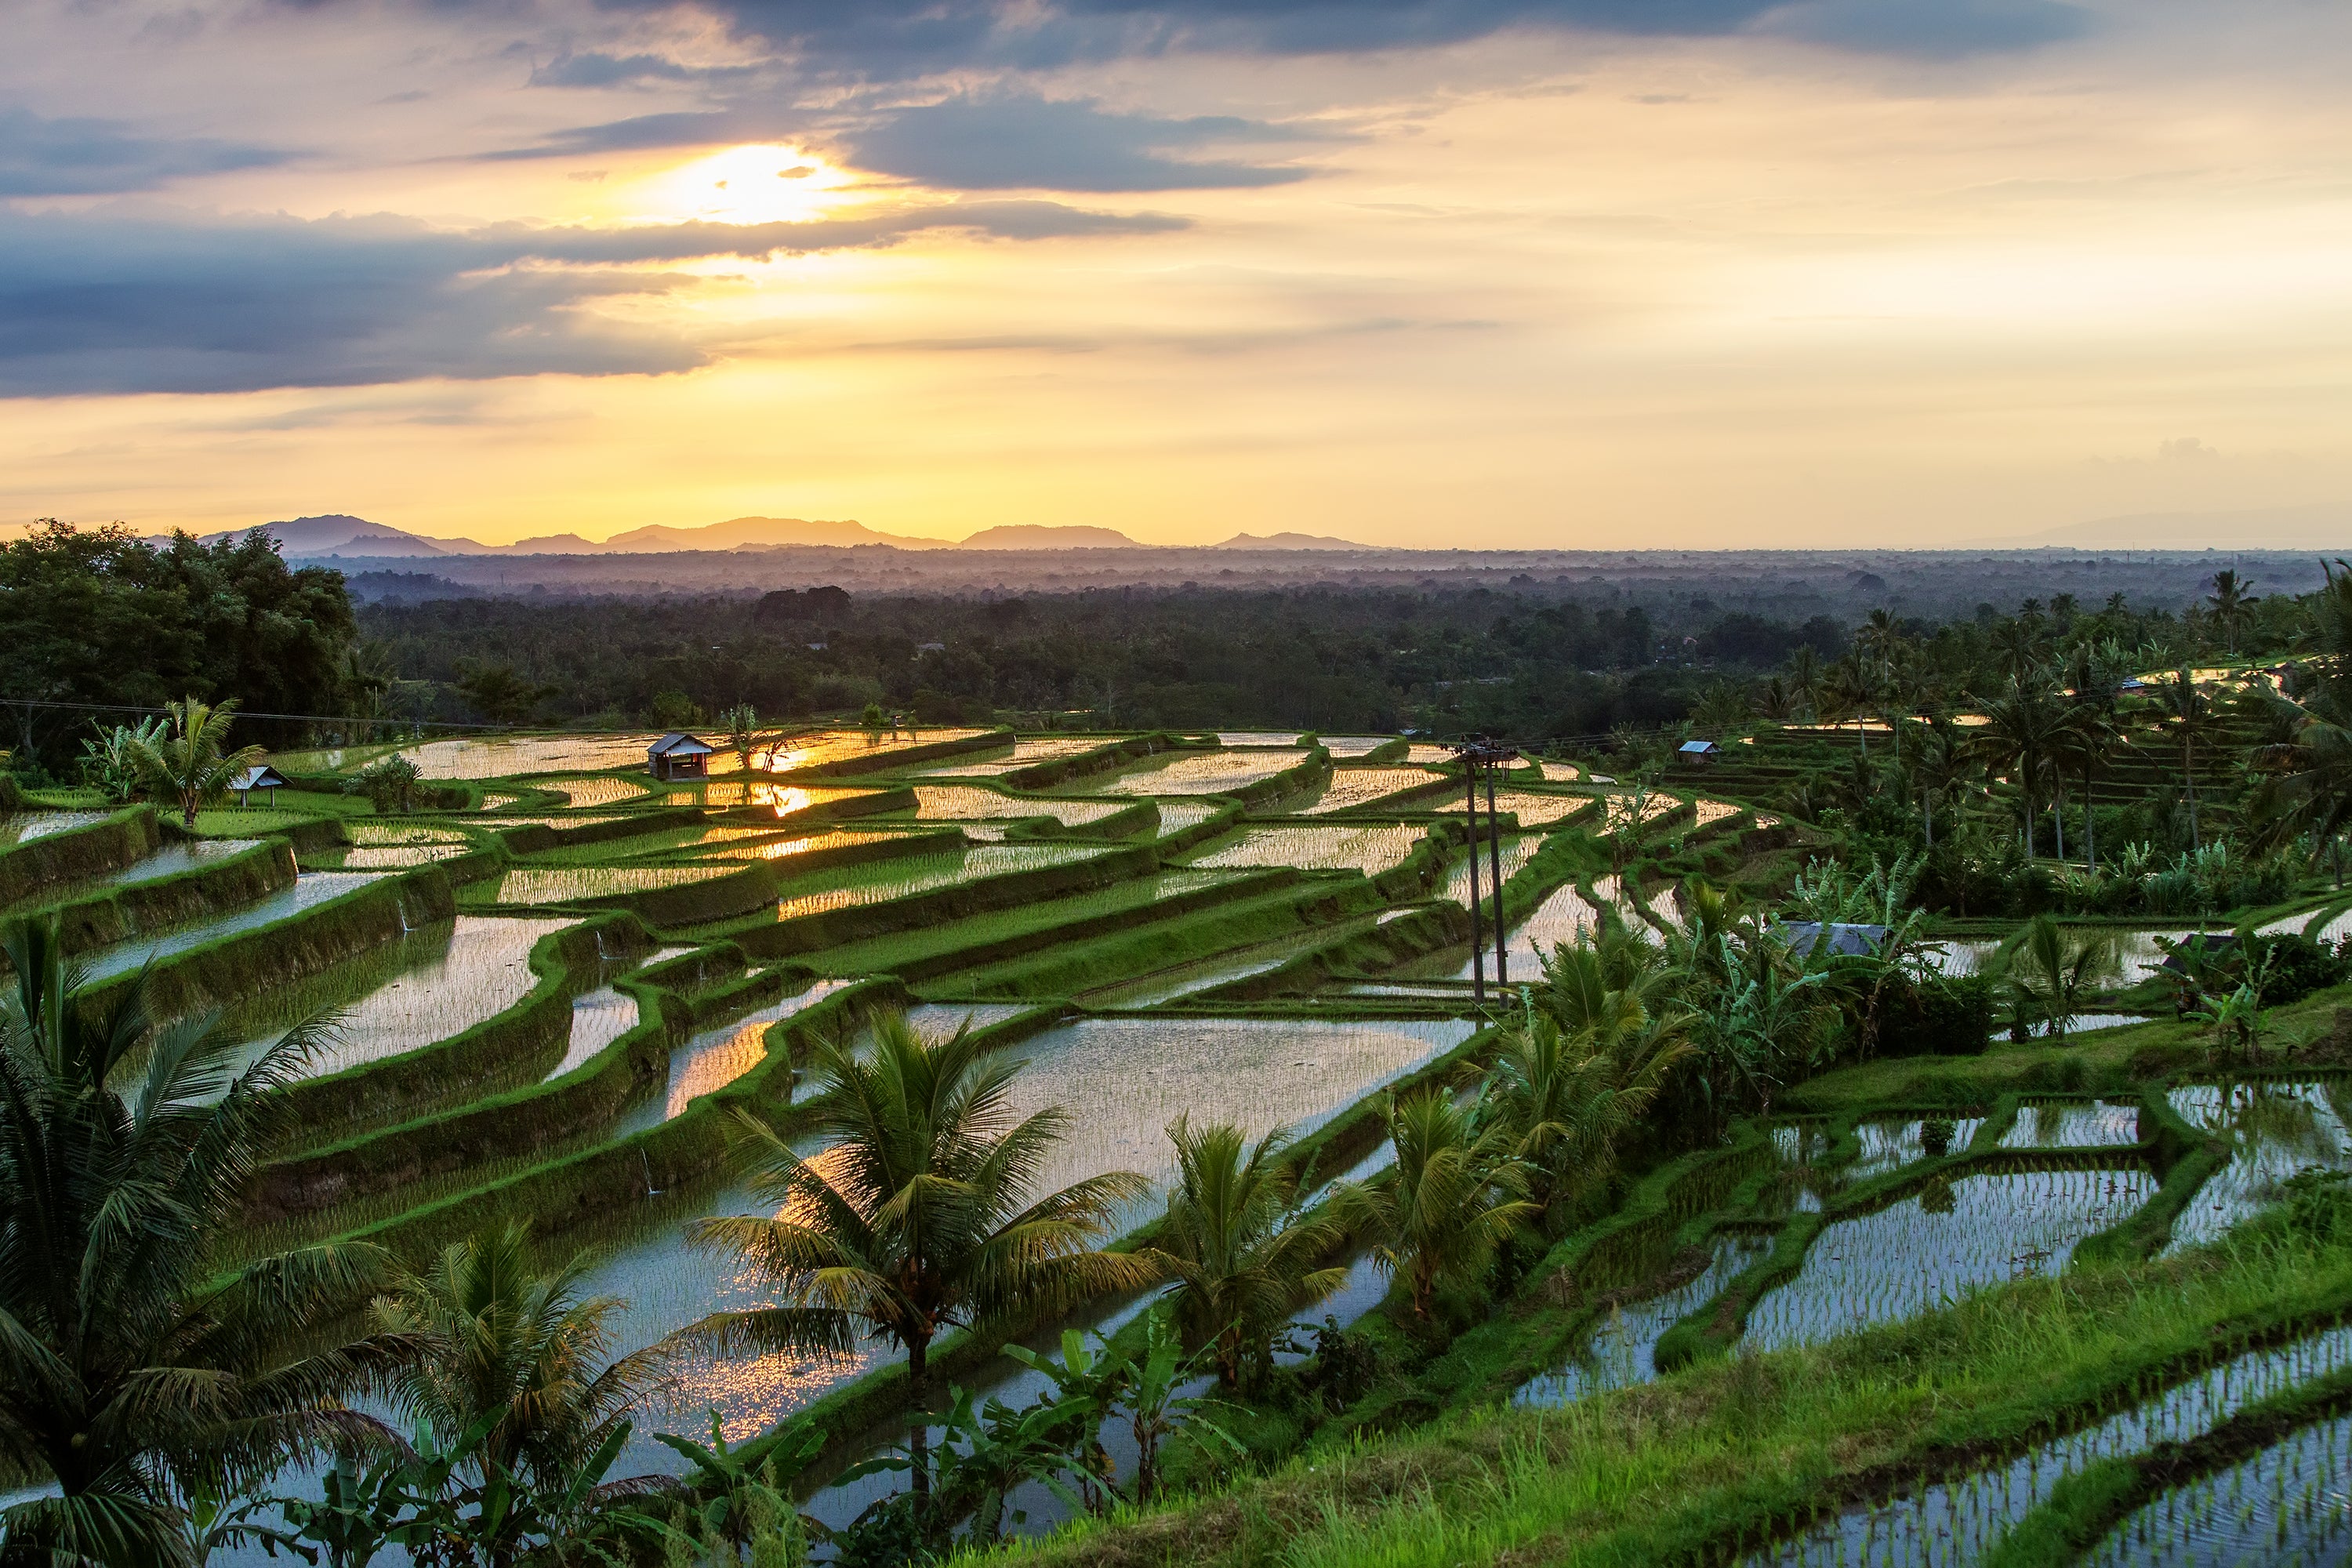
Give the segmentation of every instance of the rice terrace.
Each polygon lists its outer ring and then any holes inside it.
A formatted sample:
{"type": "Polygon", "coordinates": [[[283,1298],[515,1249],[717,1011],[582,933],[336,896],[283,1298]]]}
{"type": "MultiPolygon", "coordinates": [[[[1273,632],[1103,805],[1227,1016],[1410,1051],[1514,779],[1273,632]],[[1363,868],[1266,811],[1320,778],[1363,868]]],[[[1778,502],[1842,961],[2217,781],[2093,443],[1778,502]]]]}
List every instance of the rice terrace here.
{"type": "Polygon", "coordinates": [[[1105,712],[672,712],[676,724],[546,731],[357,713],[243,750],[234,691],[129,721],[82,719],[79,764],[18,768],[0,846],[9,985],[5,1258],[8,1540],[118,1563],[1260,1564],[2344,1563],[2352,1544],[2352,893],[2343,882],[2352,578],[2245,618],[2073,609],[1940,624],[1865,621],[1845,651],[1718,679],[1674,723],[1507,742],[1461,719],[1362,732],[1118,725],[1105,712]]]}

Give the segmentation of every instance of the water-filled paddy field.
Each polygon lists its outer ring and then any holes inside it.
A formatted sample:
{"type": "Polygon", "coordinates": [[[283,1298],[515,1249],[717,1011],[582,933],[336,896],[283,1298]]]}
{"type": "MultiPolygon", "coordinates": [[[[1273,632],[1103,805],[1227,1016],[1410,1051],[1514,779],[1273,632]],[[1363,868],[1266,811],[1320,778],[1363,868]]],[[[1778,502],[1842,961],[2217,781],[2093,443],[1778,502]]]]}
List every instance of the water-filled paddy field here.
{"type": "Polygon", "coordinates": [[[84,954],[79,961],[89,980],[103,980],[171,956],[223,936],[268,926],[359,889],[377,879],[373,873],[321,871],[301,873],[295,885],[228,912],[173,927],[163,932],[142,935],[84,954]]]}
{"type": "MultiPolygon", "coordinates": [[[[1334,769],[1328,783],[1313,794],[1286,804],[1286,809],[1297,815],[1318,815],[1369,807],[1408,792],[1433,789],[1445,781],[1426,769],[1405,766],[1344,766],[1334,769]]],[[[1433,793],[1399,803],[1396,809],[1422,812],[1438,809],[1447,797],[1433,793]]]]}
{"type": "Polygon", "coordinates": [[[1280,748],[1253,751],[1176,753],[1112,775],[1089,775],[1066,786],[1069,793],[1130,795],[1211,795],[1244,788],[1301,763],[1308,754],[1302,749],[1280,748]]]}
{"type": "Polygon", "coordinates": [[[1267,826],[1246,828],[1236,837],[1192,857],[1187,863],[1199,869],[1290,867],[1313,870],[1358,870],[1370,877],[1392,868],[1407,858],[1424,835],[1422,828],[1408,825],[1384,824],[1356,826],[1267,826]]]}
{"type": "Polygon", "coordinates": [[[1068,801],[1010,796],[980,785],[917,785],[918,818],[944,820],[1050,816],[1067,826],[1094,822],[1125,808],[1121,804],[1097,801],[1068,801]]]}
{"type": "Polygon", "coordinates": [[[1808,1250],[1797,1278],[1766,1293],[1750,1310],[1741,1344],[1753,1352],[1802,1344],[1913,1315],[1967,1290],[2027,1275],[2060,1272],[2078,1242],[2126,1218],[2155,1193],[2154,1175],[2137,1165],[2114,1169],[2000,1172],[1933,1181],[1926,1189],[1868,1215],[1828,1224],[1808,1250]]]}

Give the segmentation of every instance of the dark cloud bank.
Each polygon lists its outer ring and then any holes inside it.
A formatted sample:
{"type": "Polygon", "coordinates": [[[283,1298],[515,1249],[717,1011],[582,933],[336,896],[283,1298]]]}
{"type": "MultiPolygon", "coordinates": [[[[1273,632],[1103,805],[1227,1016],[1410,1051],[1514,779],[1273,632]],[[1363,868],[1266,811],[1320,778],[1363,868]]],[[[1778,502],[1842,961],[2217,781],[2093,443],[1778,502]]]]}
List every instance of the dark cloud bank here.
{"type": "Polygon", "coordinates": [[[666,292],[685,280],[643,268],[667,262],[888,246],[920,232],[951,228],[1006,239],[1166,231],[1179,219],[1091,213],[1045,201],[974,202],[844,221],[741,226],[702,223],[611,230],[509,226],[451,234],[397,217],[214,221],[188,213],[0,215],[0,396],[246,391],[275,387],[371,384],[438,376],[467,379],[547,373],[597,374],[675,373],[705,363],[705,350],[675,337],[616,326],[583,308],[604,297],[666,292]]]}

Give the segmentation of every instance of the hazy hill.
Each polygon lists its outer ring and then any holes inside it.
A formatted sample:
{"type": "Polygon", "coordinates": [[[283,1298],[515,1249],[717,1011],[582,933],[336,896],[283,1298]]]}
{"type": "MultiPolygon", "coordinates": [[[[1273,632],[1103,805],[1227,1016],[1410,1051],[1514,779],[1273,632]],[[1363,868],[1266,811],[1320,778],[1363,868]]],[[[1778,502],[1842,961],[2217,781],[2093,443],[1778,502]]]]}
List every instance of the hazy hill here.
{"type": "Polygon", "coordinates": [[[1024,524],[992,526],[961,541],[957,548],[1001,550],[1054,550],[1077,548],[1150,548],[1112,529],[1092,526],[1062,526],[1024,524]]]}
{"type": "Polygon", "coordinates": [[[1293,531],[1285,531],[1266,536],[1240,533],[1209,548],[1241,551],[1334,551],[1360,552],[1380,547],[1366,546],[1335,537],[1312,535],[1293,531]]]}
{"type": "Polygon", "coordinates": [[[262,531],[278,539],[283,553],[291,556],[350,554],[375,558],[404,556],[433,556],[451,552],[446,546],[394,528],[344,514],[328,514],[272,522],[202,536],[206,544],[262,531]]]}

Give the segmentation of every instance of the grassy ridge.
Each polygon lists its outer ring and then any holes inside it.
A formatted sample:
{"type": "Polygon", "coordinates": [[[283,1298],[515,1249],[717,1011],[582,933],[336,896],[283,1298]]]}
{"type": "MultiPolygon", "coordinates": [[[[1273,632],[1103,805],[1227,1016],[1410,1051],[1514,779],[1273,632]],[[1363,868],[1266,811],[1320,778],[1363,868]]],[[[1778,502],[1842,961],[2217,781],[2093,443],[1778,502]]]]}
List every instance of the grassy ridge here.
{"type": "Polygon", "coordinates": [[[1473,1563],[1633,1564],[1719,1561],[1790,1532],[1821,1512],[1930,1477],[1967,1472],[2108,1415],[2120,1400],[2352,1310],[2352,1251],[2289,1237],[2272,1227],[2231,1247],[2160,1263],[2106,1268],[1998,1287],[1943,1310],[1815,1347],[1724,1361],[1558,1410],[1465,1410],[1403,1437],[1337,1440],[1225,1493],[1076,1524],[1055,1536],[972,1556],[991,1563],[1121,1568],[1181,1562],[1204,1568],[1450,1567],[1473,1563]]]}
{"type": "Polygon", "coordinates": [[[161,830],[152,807],[138,804],[114,813],[104,820],[16,843],[0,851],[0,907],[26,902],[51,887],[120,871],[152,851],[161,843],[161,830]]]}

